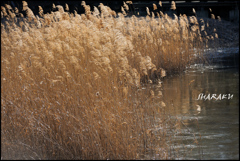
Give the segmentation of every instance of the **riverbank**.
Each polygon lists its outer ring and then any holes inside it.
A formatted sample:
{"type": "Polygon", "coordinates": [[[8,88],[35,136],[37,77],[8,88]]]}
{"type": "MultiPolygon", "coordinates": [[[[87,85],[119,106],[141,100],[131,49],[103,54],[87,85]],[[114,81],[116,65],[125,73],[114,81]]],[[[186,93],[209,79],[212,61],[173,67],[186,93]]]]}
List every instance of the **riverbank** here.
{"type": "Polygon", "coordinates": [[[218,40],[214,43],[210,43],[210,47],[209,45],[210,48],[216,47],[215,48],[223,47],[224,48],[239,47],[239,23],[236,23],[223,20],[215,19],[205,19],[204,18],[205,22],[209,22],[209,26],[214,29],[215,28],[218,35],[218,40]]]}

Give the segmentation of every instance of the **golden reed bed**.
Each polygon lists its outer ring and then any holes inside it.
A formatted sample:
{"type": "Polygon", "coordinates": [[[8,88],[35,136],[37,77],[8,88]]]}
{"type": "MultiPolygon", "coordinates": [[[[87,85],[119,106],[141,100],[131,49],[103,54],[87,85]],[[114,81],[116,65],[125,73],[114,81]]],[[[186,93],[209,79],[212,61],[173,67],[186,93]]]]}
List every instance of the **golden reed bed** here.
{"type": "Polygon", "coordinates": [[[168,127],[176,127],[175,123],[162,114],[164,103],[162,99],[161,80],[166,74],[182,70],[193,61],[196,53],[201,54],[209,41],[217,37],[217,33],[213,31],[211,36],[204,30],[207,26],[203,19],[199,22],[195,16],[189,17],[182,15],[172,18],[165,14],[156,11],[158,5],[153,6],[155,10],[150,12],[147,7],[148,15],[144,17],[131,16],[127,18],[128,6],[125,2],[121,13],[117,13],[101,3],[92,12],[83,0],[82,4],[85,9],[85,14],[69,13],[67,4],[65,7],[52,5],[59,11],[44,14],[43,10],[39,5],[39,15],[35,15],[23,0],[23,9],[28,14],[25,18],[16,8],[12,9],[10,5],[1,6],[2,21],[1,26],[1,136],[1,159],[136,159],[143,158],[149,155],[154,156],[158,159],[168,159],[172,157],[167,142],[171,137],[166,135],[168,127]],[[157,83],[160,90],[142,89],[143,83],[157,83]],[[156,130],[160,125],[162,130],[156,130]]]}

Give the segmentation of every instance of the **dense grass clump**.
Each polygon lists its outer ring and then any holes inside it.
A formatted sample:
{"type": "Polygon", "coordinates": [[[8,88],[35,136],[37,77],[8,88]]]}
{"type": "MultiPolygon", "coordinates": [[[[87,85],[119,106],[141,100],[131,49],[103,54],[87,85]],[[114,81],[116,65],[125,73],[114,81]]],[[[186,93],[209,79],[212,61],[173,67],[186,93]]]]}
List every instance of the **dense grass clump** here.
{"type": "Polygon", "coordinates": [[[1,39],[1,154],[3,159],[134,159],[138,159],[150,154],[155,155],[162,159],[169,158],[166,132],[167,120],[160,109],[165,105],[162,101],[161,80],[168,73],[182,70],[195,59],[196,50],[199,55],[207,45],[208,39],[201,29],[198,20],[193,16],[189,18],[185,15],[172,18],[160,11],[155,18],[154,13],[149,16],[139,18],[135,16],[126,17],[126,4],[121,13],[116,13],[107,6],[101,4],[92,11],[83,1],[82,5],[85,9],[85,14],[70,13],[60,5],[56,6],[59,11],[43,14],[43,9],[39,6],[39,15],[34,15],[24,0],[23,3],[24,8],[28,17],[23,17],[16,8],[2,7],[1,39]],[[159,83],[159,91],[142,90],[142,83],[159,83]],[[155,130],[157,126],[162,126],[161,130],[155,130]]]}

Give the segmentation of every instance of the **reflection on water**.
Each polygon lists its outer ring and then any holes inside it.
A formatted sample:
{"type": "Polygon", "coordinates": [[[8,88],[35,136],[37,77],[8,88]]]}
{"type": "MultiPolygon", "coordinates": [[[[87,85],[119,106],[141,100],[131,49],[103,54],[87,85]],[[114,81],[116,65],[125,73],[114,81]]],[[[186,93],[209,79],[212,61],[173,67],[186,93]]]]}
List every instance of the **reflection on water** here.
{"type": "Polygon", "coordinates": [[[166,78],[163,82],[163,94],[168,113],[174,118],[181,118],[181,133],[175,135],[171,143],[174,149],[178,151],[178,154],[175,159],[239,159],[239,72],[238,68],[232,68],[238,66],[238,61],[236,64],[236,59],[229,59],[228,61],[224,60],[229,64],[219,64],[220,61],[204,67],[199,68],[197,65],[190,67],[185,73],[166,78]],[[218,100],[214,99],[210,100],[197,100],[199,94],[202,93],[206,95],[211,94],[229,94],[233,95],[233,99],[228,99],[218,100]],[[201,111],[197,111],[198,105],[201,107],[201,111]]]}

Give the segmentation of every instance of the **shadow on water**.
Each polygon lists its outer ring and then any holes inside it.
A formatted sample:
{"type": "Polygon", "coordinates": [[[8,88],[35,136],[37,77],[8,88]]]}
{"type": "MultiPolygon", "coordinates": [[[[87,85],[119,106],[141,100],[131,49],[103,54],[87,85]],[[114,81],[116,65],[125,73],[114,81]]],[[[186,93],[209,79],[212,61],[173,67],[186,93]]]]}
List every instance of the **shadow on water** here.
{"type": "Polygon", "coordinates": [[[181,119],[181,132],[174,135],[171,143],[174,149],[178,151],[175,159],[239,159],[239,68],[238,70],[239,62],[239,49],[238,52],[234,54],[229,54],[226,56],[215,58],[212,57],[211,63],[203,66],[199,65],[191,65],[183,74],[179,75],[170,76],[163,81],[163,89],[164,102],[166,103],[167,113],[174,119],[181,119]],[[213,94],[216,94],[216,98],[209,99],[208,94],[211,98],[213,94]],[[200,94],[204,94],[206,99],[203,97],[199,97],[200,94]],[[226,98],[220,100],[223,96],[224,93],[226,98]],[[197,109],[200,105],[201,109],[197,109]]]}

